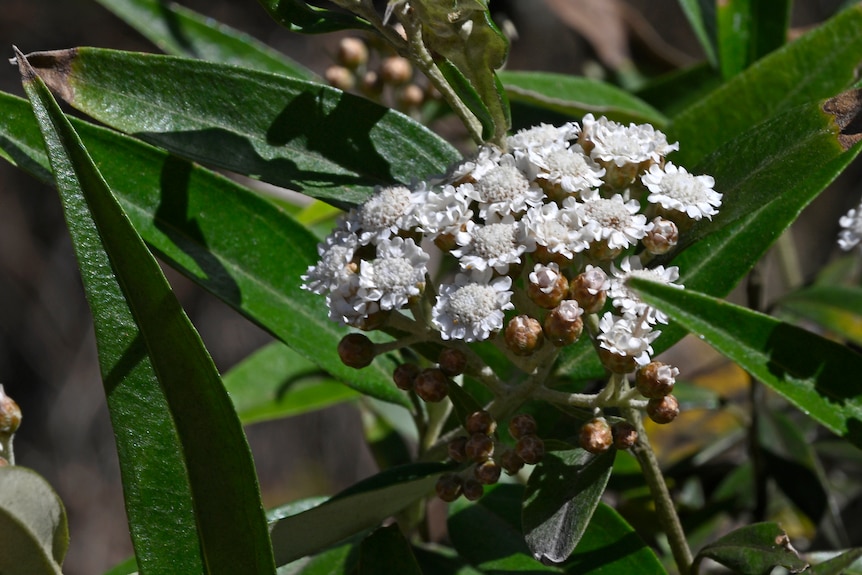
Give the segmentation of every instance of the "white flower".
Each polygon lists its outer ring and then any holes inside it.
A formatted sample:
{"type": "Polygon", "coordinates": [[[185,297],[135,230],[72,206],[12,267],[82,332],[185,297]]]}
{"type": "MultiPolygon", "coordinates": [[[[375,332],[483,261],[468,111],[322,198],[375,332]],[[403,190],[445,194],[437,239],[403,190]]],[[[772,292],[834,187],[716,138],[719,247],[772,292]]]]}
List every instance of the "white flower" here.
{"type": "Polygon", "coordinates": [[[550,149],[569,147],[569,141],[576,139],[581,129],[577,123],[569,122],[559,127],[542,123],[537,126],[520,130],[515,134],[507,138],[508,149],[515,152],[534,153],[541,154],[550,149]]]}
{"type": "Polygon", "coordinates": [[[558,282],[562,274],[558,264],[552,262],[546,265],[539,263],[535,264],[534,269],[529,275],[529,279],[530,283],[536,286],[542,293],[549,294],[558,288],[558,282]]]}
{"type": "Polygon", "coordinates": [[[650,193],[647,198],[648,202],[660,204],[665,210],[673,210],[685,213],[691,220],[699,220],[704,217],[710,218],[719,212],[716,208],[721,205],[722,194],[714,191],[714,179],[707,175],[695,176],[688,173],[685,169],[668,162],[663,169],[656,165],[651,166],[649,171],[641,177],[642,181],[650,193]]]}
{"type": "Polygon", "coordinates": [[[594,188],[600,188],[603,182],[601,178],[605,175],[606,171],[585,154],[579,145],[575,145],[569,148],[563,148],[551,150],[538,159],[537,164],[538,171],[536,178],[560,187],[563,191],[569,194],[576,194],[594,188]]]}
{"type": "Polygon", "coordinates": [[[483,271],[487,269],[493,269],[502,274],[508,273],[509,265],[519,263],[526,247],[520,240],[520,222],[514,220],[513,216],[507,215],[501,221],[481,226],[472,221],[467,222],[465,230],[455,236],[456,241],[461,247],[451,251],[452,255],[459,259],[461,268],[465,270],[472,270],[483,271]]]}
{"type": "Polygon", "coordinates": [[[583,288],[591,295],[595,295],[602,291],[606,291],[610,289],[610,280],[602,268],[588,264],[581,275],[583,288]]]}
{"type": "Polygon", "coordinates": [[[602,117],[597,120],[590,113],[583,118],[583,127],[580,140],[585,150],[589,150],[590,156],[606,165],[612,164],[618,167],[629,165],[636,165],[649,160],[657,162],[671,151],[678,150],[678,143],[669,144],[664,134],[648,124],[640,125],[631,124],[627,127],[602,117]]]}
{"type": "Polygon", "coordinates": [[[412,194],[410,190],[403,186],[391,186],[387,187],[377,187],[373,196],[360,206],[349,212],[346,221],[346,225],[348,230],[357,234],[362,245],[373,243],[386,239],[395,234],[400,230],[408,229],[413,226],[412,215],[413,204],[411,200],[412,194]]]}
{"type": "Polygon", "coordinates": [[[609,199],[601,198],[596,192],[589,195],[583,195],[584,202],[576,204],[576,208],[584,224],[583,236],[593,242],[604,241],[611,250],[620,248],[625,249],[642,239],[651,226],[644,215],[638,213],[640,206],[636,200],[624,202],[622,196],[616,194],[609,199]]]}
{"type": "Polygon", "coordinates": [[[498,161],[502,153],[499,149],[493,146],[483,145],[477,151],[471,158],[467,158],[450,168],[446,175],[439,179],[439,181],[433,181],[428,183],[447,183],[456,185],[467,182],[473,182],[482,178],[490,171],[497,167],[498,161]]]}
{"type": "Polygon", "coordinates": [[[431,257],[411,240],[395,237],[390,240],[385,240],[377,244],[377,255],[373,261],[362,261],[360,265],[358,297],[370,302],[377,302],[381,310],[399,309],[407,305],[409,298],[419,295],[424,287],[426,264],[431,257]]]}
{"type": "Polygon", "coordinates": [[[491,270],[469,274],[461,273],[456,276],[454,284],[441,285],[436,305],[432,309],[432,324],[440,330],[441,336],[444,340],[455,339],[471,342],[485,340],[503,327],[504,311],[514,308],[510,300],[512,295],[511,287],[512,281],[508,276],[501,276],[491,280],[492,274],[491,270]]]}
{"type": "Polygon", "coordinates": [[[380,310],[379,303],[368,300],[360,295],[358,275],[354,274],[347,283],[341,285],[331,291],[326,297],[326,302],[329,309],[329,319],[341,323],[355,327],[362,328],[369,315],[376,313],[380,310]]]}
{"type": "Polygon", "coordinates": [[[653,329],[646,319],[639,316],[630,317],[626,316],[615,316],[611,312],[607,312],[600,318],[598,339],[601,347],[617,355],[634,358],[638,365],[645,365],[650,362],[650,357],[653,352],[651,344],[662,332],[653,329]]]}
{"type": "Polygon", "coordinates": [[[301,277],[304,282],[300,287],[320,295],[329,291],[337,289],[342,285],[349,283],[351,276],[355,275],[355,265],[350,265],[359,246],[359,239],[355,234],[341,230],[336,230],[327,237],[323,243],[318,244],[318,254],[321,258],[316,265],[308,267],[306,274],[301,277]]]}
{"type": "Polygon", "coordinates": [[[643,268],[640,260],[636,255],[623,258],[618,269],[612,263],[612,270],[613,276],[608,294],[614,305],[623,315],[631,317],[640,316],[653,325],[657,322],[668,324],[668,318],[666,314],[642,302],[634,291],[630,290],[626,284],[627,280],[632,277],[637,277],[683,289],[683,285],[672,283],[679,278],[679,271],[677,266],[664,267],[659,265],[653,268],[643,268]]]}
{"type": "Polygon", "coordinates": [[[545,196],[543,191],[536,185],[530,181],[516,165],[514,158],[510,155],[503,155],[497,167],[489,171],[480,179],[472,184],[464,184],[464,193],[479,203],[480,217],[486,220],[502,217],[511,214],[518,214],[526,211],[529,206],[541,205],[545,196]]]}
{"type": "Polygon", "coordinates": [[[412,198],[414,205],[413,213],[417,229],[433,238],[442,233],[447,233],[453,235],[460,231],[473,216],[473,212],[470,208],[471,199],[451,185],[446,185],[438,190],[426,189],[422,185],[414,192],[412,198]]]}
{"type": "Polygon", "coordinates": [[[843,216],[839,220],[839,225],[843,228],[839,234],[838,244],[842,250],[848,251],[859,245],[862,240],[862,204],[859,207],[851,209],[843,216]]]}
{"type": "Polygon", "coordinates": [[[573,203],[568,203],[561,210],[556,203],[551,202],[537,207],[530,208],[521,221],[522,227],[521,231],[522,235],[520,242],[524,244],[528,253],[536,250],[536,246],[543,246],[549,253],[562,255],[568,259],[573,259],[575,253],[579,253],[588,247],[589,241],[583,238],[581,221],[573,203]]]}

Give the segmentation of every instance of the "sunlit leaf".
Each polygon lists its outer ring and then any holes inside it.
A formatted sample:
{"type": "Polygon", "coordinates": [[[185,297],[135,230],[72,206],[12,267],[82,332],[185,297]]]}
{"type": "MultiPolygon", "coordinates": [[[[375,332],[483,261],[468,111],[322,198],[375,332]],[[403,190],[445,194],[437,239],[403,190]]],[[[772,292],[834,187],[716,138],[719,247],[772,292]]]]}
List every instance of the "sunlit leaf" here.
{"type": "Polygon", "coordinates": [[[776,565],[785,567],[792,573],[799,573],[808,567],[808,563],[802,559],[792,546],[785,532],[773,523],[757,523],[736,530],[701,549],[696,558],[692,573],[697,573],[697,566],[703,558],[709,558],[725,566],[742,575],[768,575],[776,565]]]}

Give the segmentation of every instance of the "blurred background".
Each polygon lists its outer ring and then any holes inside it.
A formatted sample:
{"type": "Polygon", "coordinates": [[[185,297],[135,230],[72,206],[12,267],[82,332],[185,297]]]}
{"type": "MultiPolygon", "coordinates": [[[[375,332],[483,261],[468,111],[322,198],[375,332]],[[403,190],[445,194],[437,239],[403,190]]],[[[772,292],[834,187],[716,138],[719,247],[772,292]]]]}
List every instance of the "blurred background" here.
{"type": "MultiPolygon", "coordinates": [[[[56,192],[0,160],[0,381],[21,407],[25,418],[15,441],[17,463],[42,473],[65,501],[70,520],[71,543],[64,570],[69,575],[100,573],[131,554],[114,443],[102,389],[90,317],[56,192]]],[[[698,62],[702,55],[676,0],[513,0],[491,3],[496,18],[517,32],[507,67],[511,69],[554,71],[633,82],[631,62],[652,73],[698,62]]],[[[375,471],[369,452],[355,442],[361,436],[358,412],[348,404],[284,421],[252,425],[248,430],[267,507],[305,496],[331,493],[375,471]]],[[[24,52],[90,46],[156,52],[155,48],[93,0],[3,0],[0,16],[0,43],[11,58],[13,43],[24,52]]],[[[340,35],[307,37],[291,34],[275,24],[254,0],[182,0],[182,4],[254,36],[322,75],[332,61],[340,35]]],[[[174,272],[166,273],[222,372],[270,340],[269,336],[174,272]]],[[[807,271],[814,270],[833,254],[838,217],[860,201],[862,171],[858,161],[808,209],[793,231],[807,271]]],[[[798,32],[830,16],[842,2],[838,0],[808,0],[796,3],[792,24],[798,32]]],[[[23,96],[16,68],[8,65],[0,75],[1,90],[23,96]]],[[[458,139],[457,130],[444,135],[458,139]]]]}

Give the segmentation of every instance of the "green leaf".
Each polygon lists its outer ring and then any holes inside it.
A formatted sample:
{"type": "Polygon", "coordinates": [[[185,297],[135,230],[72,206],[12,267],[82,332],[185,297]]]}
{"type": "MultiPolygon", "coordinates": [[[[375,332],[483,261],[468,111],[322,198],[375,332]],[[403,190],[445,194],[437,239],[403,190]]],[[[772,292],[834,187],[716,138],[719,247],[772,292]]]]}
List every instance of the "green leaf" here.
{"type": "Polygon", "coordinates": [[[0,555],[0,573],[61,573],[60,568],[68,548],[69,538],[67,519],[62,501],[47,481],[34,471],[18,466],[0,467],[0,540],[3,551],[0,555]]]}
{"type": "Polygon", "coordinates": [[[423,575],[409,544],[396,523],[379,528],[363,540],[360,546],[360,555],[357,575],[378,575],[384,573],[396,573],[400,575],[423,575]]]}
{"type": "Polygon", "coordinates": [[[714,66],[718,65],[713,40],[715,36],[715,3],[708,0],[679,0],[679,4],[688,20],[708,60],[714,66]]]}
{"type": "Polygon", "coordinates": [[[353,572],[358,562],[358,544],[352,542],[329,549],[314,556],[303,558],[281,567],[277,571],[277,575],[345,575],[353,572]]]}
{"type": "Polygon", "coordinates": [[[667,118],[647,103],[612,85],[590,79],[545,72],[500,71],[498,75],[510,99],[514,102],[520,102],[551,110],[573,117],[579,117],[587,113],[606,116],[620,122],[650,123],[659,128],[667,123],[667,118]]]}
{"type": "MultiPolygon", "coordinates": [[[[112,190],[117,195],[133,225],[160,257],[300,353],[357,391],[406,406],[407,398],[391,384],[392,362],[381,356],[363,370],[348,369],[337,357],[337,343],[349,330],[327,319],[325,299],[300,289],[300,277],[316,260],[316,238],[275,206],[243,187],[194,164],[117,133],[75,120],[73,124],[112,190]]],[[[53,183],[38,127],[26,101],[0,92],[0,150],[15,163],[43,181],[53,183]]]]}
{"type": "Polygon", "coordinates": [[[768,575],[775,566],[783,566],[793,573],[798,573],[807,568],[809,564],[801,559],[791,544],[785,532],[773,523],[757,523],[736,530],[701,549],[696,558],[691,572],[697,574],[700,561],[704,558],[709,558],[725,566],[742,575],[768,575]]]}
{"type": "Polygon", "coordinates": [[[371,31],[375,29],[364,20],[352,14],[319,8],[301,0],[259,0],[261,4],[277,22],[291,31],[300,33],[313,34],[325,33],[349,29],[361,29],[371,31]]]}
{"type": "Polygon", "coordinates": [[[786,42],[791,8],[791,0],[727,0],[716,5],[718,34],[719,58],[722,72],[725,78],[731,78],[765,55],[780,47],[786,42]]]}
{"type": "Polygon", "coordinates": [[[684,328],[702,339],[795,405],[806,414],[862,449],[862,382],[848,375],[862,369],[862,357],[843,346],[814,334],[770,317],[687,289],[683,290],[633,278],[629,283],[646,303],[663,311],[684,328]]]}
{"type": "Polygon", "coordinates": [[[686,69],[675,70],[650,80],[634,93],[637,97],[654,107],[666,116],[673,117],[687,107],[701,100],[723,83],[722,77],[716,70],[706,63],[701,63],[686,69]]]}
{"type": "Polygon", "coordinates": [[[612,468],[616,450],[610,450],[597,456],[579,448],[571,451],[547,453],[541,463],[535,468],[528,481],[523,503],[522,524],[526,541],[534,557],[544,562],[560,563],[568,558],[579,542],[605,490],[612,468]]]}
{"type": "Polygon", "coordinates": [[[95,322],[104,382],[115,427],[127,426],[137,436],[150,434],[149,420],[137,412],[140,398],[152,393],[163,399],[151,402],[148,409],[168,409],[177,435],[158,447],[180,452],[185,471],[164,478],[171,486],[158,483],[134,467],[147,468],[144,458],[162,466],[167,463],[151,453],[128,456],[126,438],[117,438],[129,511],[138,560],[142,564],[165,561],[163,546],[174,549],[172,572],[180,562],[195,572],[220,573],[273,573],[274,566],[252,458],[239,422],[215,368],[198,335],[179,305],[158,265],[133,228],[72,127],[38,76],[20,52],[16,54],[23,82],[43,134],[63,204],[95,322]],[[127,402],[113,394],[123,395],[131,385],[139,396],[127,402]],[[183,549],[194,538],[197,549],[183,549]],[[154,506],[167,504],[167,508],[152,510],[154,506]]]}
{"type": "Polygon", "coordinates": [[[215,22],[211,19],[177,4],[160,0],[96,0],[144,36],[165,53],[233,65],[245,68],[275,73],[306,80],[313,80],[317,76],[305,67],[253,38],[226,25],[215,22]]]}
{"type": "Polygon", "coordinates": [[[244,425],[252,423],[301,414],[353,399],[359,396],[357,392],[324,376],[317,364],[305,359],[278,341],[262,348],[223,376],[223,383],[230,396],[239,417],[244,425]]]}
{"type": "Polygon", "coordinates": [[[453,549],[439,545],[429,544],[422,545],[413,547],[413,552],[421,568],[424,575],[483,575],[482,572],[475,569],[465,562],[453,549]]]}
{"type": "Polygon", "coordinates": [[[499,484],[488,489],[482,498],[472,503],[462,498],[449,505],[448,532],[453,544],[460,556],[465,558],[482,572],[497,575],[520,572],[537,573],[562,573],[560,569],[542,564],[534,559],[524,540],[522,532],[520,515],[523,486],[510,484],[499,484]]]}
{"type": "Polygon", "coordinates": [[[476,117],[482,127],[482,138],[486,141],[493,138],[495,129],[494,117],[488,107],[474,87],[461,71],[454,64],[447,60],[442,60],[436,64],[441,73],[460,99],[476,117]]]}
{"type": "Polygon", "coordinates": [[[855,548],[839,554],[827,560],[818,563],[811,557],[808,558],[813,564],[810,571],[811,575],[859,575],[862,571],[862,561],[858,561],[862,555],[862,548],[855,548]]]}
{"type": "Polygon", "coordinates": [[[830,97],[848,88],[855,81],[857,68],[862,58],[862,7],[857,4],[795,41],[763,58],[705,98],[698,101],[674,118],[666,130],[669,137],[680,141],[680,151],[674,154],[673,163],[690,167],[696,165],[708,154],[761,122],[805,103],[830,97]]]}
{"type": "Polygon", "coordinates": [[[862,345],[862,289],[856,287],[833,285],[817,285],[791,293],[780,300],[777,305],[782,312],[786,312],[795,317],[807,319],[815,322],[832,332],[858,345],[862,345]]]}
{"type": "Polygon", "coordinates": [[[277,564],[282,565],[316,552],[350,536],[376,526],[381,522],[432,491],[438,476],[452,467],[438,463],[418,463],[388,470],[352,486],[320,505],[304,512],[281,519],[270,529],[277,564]]]}
{"type": "Polygon", "coordinates": [[[104,123],[187,158],[248,175],[345,206],[364,202],[377,184],[410,183],[413,179],[441,173],[460,156],[452,146],[404,115],[361,98],[324,86],[286,77],[190,59],[88,48],[32,55],[33,64],[46,78],[50,86],[73,106],[104,123]]]}
{"type": "Polygon", "coordinates": [[[101,575],[136,575],[138,572],[138,568],[137,561],[135,556],[131,556],[116,565],[101,575]]]}

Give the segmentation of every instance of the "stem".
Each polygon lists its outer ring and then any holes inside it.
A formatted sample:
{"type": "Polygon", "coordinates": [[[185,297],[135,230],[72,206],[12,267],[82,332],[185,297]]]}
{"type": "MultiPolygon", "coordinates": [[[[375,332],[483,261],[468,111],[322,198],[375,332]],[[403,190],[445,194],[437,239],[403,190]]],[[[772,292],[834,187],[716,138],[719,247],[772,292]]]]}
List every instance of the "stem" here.
{"type": "Polygon", "coordinates": [[[657,460],[650,444],[643,425],[641,414],[637,409],[625,409],[624,413],[627,420],[635,426],[638,434],[638,441],[632,449],[640,465],[655,503],[660,524],[666,535],[679,571],[681,575],[689,575],[692,562],[692,554],[687,542],[681,523],[657,460]]]}

